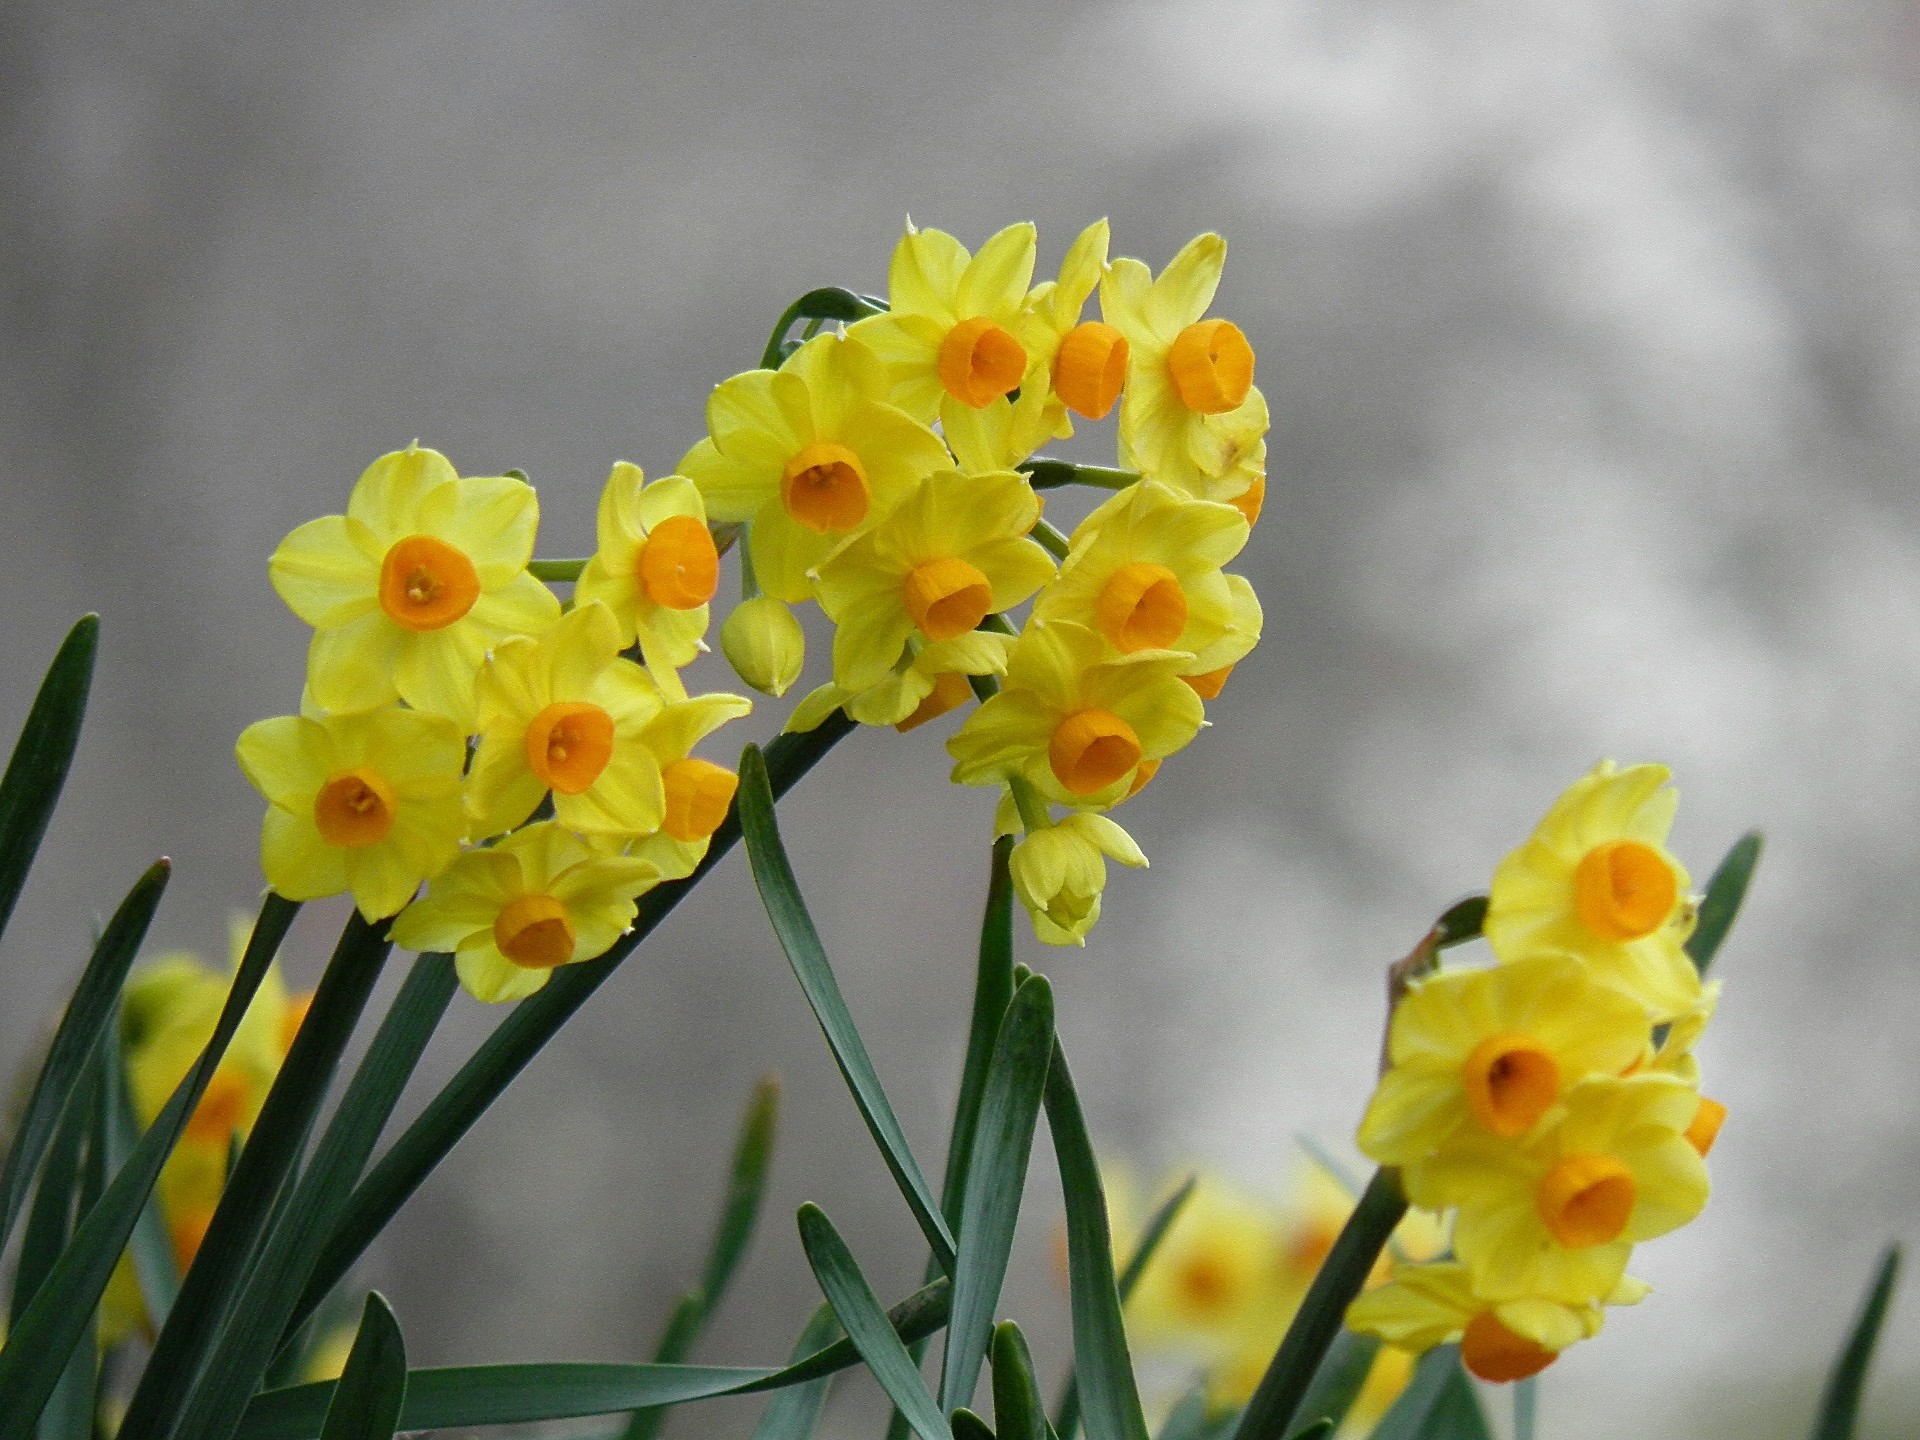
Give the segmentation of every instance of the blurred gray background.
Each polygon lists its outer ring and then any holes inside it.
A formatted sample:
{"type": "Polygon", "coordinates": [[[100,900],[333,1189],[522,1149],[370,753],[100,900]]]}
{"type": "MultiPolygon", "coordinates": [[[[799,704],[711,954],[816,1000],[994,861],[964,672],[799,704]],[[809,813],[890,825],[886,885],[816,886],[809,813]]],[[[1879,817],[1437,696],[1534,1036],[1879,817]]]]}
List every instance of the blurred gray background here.
{"type": "MultiPolygon", "coordinates": [[[[815,284],[879,287],[904,214],[975,243],[1013,219],[1038,221],[1044,270],[1089,219],[1111,216],[1116,250],[1159,264],[1202,228],[1232,240],[1220,307],[1252,335],[1274,416],[1268,512],[1242,562],[1266,602],[1267,634],[1196,743],[1126,815],[1155,866],[1119,877],[1087,951],[1022,953],[1059,982],[1064,1030],[1103,1147],[1143,1171],[1200,1162],[1278,1190],[1303,1130],[1344,1149],[1369,1087],[1382,967],[1522,838],[1557,790],[1602,755],[1671,762],[1685,794],[1675,843],[1699,878],[1751,823],[1771,842],[1704,1054],[1711,1090],[1731,1106],[1706,1217],[1638,1257],[1659,1292],[1545,1377],[1544,1434],[1662,1436],[1796,1433],[1880,1245],[1920,1234],[1915,862],[1920,859],[1920,253],[1920,12],[1871,0],[1562,0],[1534,7],[1436,0],[1023,7],[983,4],[131,4],[11,0],[0,19],[0,719],[10,737],[66,624],[87,607],[106,615],[100,674],[79,771],[6,945],[0,1059],[15,1064],[79,967],[88,928],[156,852],[179,863],[155,941],[221,952],[227,913],[255,902],[259,803],[230,760],[241,727],[297,704],[305,634],[266,585],[266,555],[294,524],[340,507],[365,463],[419,436],[471,474],[522,465],[542,488],[544,555],[585,554],[597,490],[616,457],[664,473],[701,431],[706,390],[754,361],[780,308],[815,284]]],[[[738,1107],[762,1069],[785,1076],[789,1114],[764,1233],[702,1359],[775,1360],[814,1300],[788,1217],[803,1198],[824,1203],[890,1294],[918,1280],[919,1242],[847,1100],[735,857],[605,989],[421,1192],[363,1270],[393,1298],[418,1362],[641,1357],[697,1265],[738,1107]]],[[[936,1167],[960,1051],[990,797],[948,787],[939,727],[845,743],[785,809],[798,867],[880,1069],[929,1168],[936,1167]]],[[[1008,1304],[1057,1359],[1065,1309],[1050,1259],[1056,1205],[1044,1146],[1008,1304]]],[[[1894,1317],[1871,1413],[1900,1434],[1920,1391],[1920,1303],[1894,1317]]],[[[444,1079],[498,1015],[461,997],[422,1079],[444,1079]]],[[[289,942],[294,979],[315,980],[340,910],[316,905],[289,942]]],[[[746,1433],[756,1410],[736,1403],[677,1418],[677,1433],[746,1433]]],[[[850,1385],[828,1428],[872,1435],[874,1392],[850,1385]]]]}

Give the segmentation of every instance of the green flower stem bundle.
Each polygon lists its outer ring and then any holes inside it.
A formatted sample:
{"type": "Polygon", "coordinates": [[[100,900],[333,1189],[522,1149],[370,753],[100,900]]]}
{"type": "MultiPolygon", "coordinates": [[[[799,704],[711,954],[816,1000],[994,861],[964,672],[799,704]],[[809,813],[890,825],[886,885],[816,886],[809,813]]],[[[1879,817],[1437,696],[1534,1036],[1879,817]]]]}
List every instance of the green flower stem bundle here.
{"type": "MultiPolygon", "coordinates": [[[[263,800],[264,901],[223,973],[181,954],[134,964],[170,873],[157,862],[107,923],[28,1086],[0,1170],[0,1244],[14,1255],[0,1368],[0,1440],[384,1440],[398,1432],[600,1417],[586,1433],[651,1440],[683,1403],[765,1392],[756,1440],[808,1440],[836,1373],[864,1365],[894,1405],[893,1430],[931,1440],[1272,1440],[1374,1424],[1376,1436],[1486,1435],[1479,1382],[1517,1382],[1516,1423],[1531,1433],[1536,1375],[1647,1288],[1624,1273],[1634,1247],[1691,1221],[1707,1200],[1706,1158],[1726,1111],[1703,1092],[1694,1050],[1718,995],[1706,975],[1759,856],[1749,836],[1699,895],[1665,842],[1674,799],[1661,766],[1598,766],[1557,800],[1537,830],[1393,970],[1381,1076],[1356,1138],[1379,1172],[1274,1267],[1275,1231],[1213,1181],[1189,1176],[1140,1225],[1109,1195],[1045,977],[1014,961],[1016,908],[1043,945],[1082,947],[1099,920],[1111,862],[1148,863],[1116,818],[1230,701],[1227,680],[1260,640],[1260,601],[1232,564],[1250,540],[1264,501],[1267,413],[1246,334],[1212,310],[1226,243],[1200,235],[1159,272],[1110,251],[1104,221],[1074,239],[1055,277],[1035,282],[1034,227],[1014,224],[971,253],[947,233],[908,227],[893,253],[886,296],[815,289],[782,314],[759,365],[715,386],[700,435],[660,479],[616,462],[601,493],[590,555],[536,559],[540,494],[522,471],[474,478],[419,445],[378,457],[334,512],[297,527],[270,557],[271,585],[312,633],[298,711],[248,726],[236,757],[263,800]],[[922,1285],[889,1304],[826,1211],[802,1206],[798,1241],[824,1295],[783,1365],[692,1365],[755,1232],[774,1151],[779,1091],[766,1081],[748,1103],[710,1245],[645,1362],[409,1368],[402,1318],[351,1276],[362,1252],[527,1063],[741,839],[770,925],[929,1257],[922,1285]],[[998,793],[965,1054],[938,1190],[894,1111],[785,855],[776,803],[854,731],[946,726],[953,781],[998,793]],[[1073,1364],[1049,1416],[1023,1333],[1001,1304],[1035,1133],[1044,1119],[1060,1175],[1073,1364]],[[796,608],[811,603],[833,624],[830,654],[771,745],[720,764],[715,736],[755,702],[686,683],[722,605],[718,643],[745,687],[779,699],[809,668],[796,608]],[[392,1116],[457,989],[503,1012],[490,1036],[384,1147],[392,1116]],[[315,991],[290,993],[274,960],[303,903],[341,894],[355,907],[315,991]],[[1151,1426],[1134,1353],[1200,1345],[1202,1383],[1151,1426]],[[1112,466],[1041,453],[1118,412],[1112,466]],[[1094,503],[1069,529],[1042,518],[1049,497],[1077,487],[1094,503]],[[1442,952],[1483,937],[1491,965],[1442,965],[1442,952]],[[389,966],[407,974],[383,1015],[365,1014],[389,966]],[[727,554],[738,557],[739,602],[720,601],[727,554]],[[350,1075],[341,1066],[362,1026],[373,1035],[350,1075]]],[[[88,616],[57,655],[0,783],[0,930],[5,927],[76,752],[98,635],[88,616]]],[[[1895,1271],[1889,1257],[1828,1384],[1814,1434],[1849,1435],[1895,1271]]]]}

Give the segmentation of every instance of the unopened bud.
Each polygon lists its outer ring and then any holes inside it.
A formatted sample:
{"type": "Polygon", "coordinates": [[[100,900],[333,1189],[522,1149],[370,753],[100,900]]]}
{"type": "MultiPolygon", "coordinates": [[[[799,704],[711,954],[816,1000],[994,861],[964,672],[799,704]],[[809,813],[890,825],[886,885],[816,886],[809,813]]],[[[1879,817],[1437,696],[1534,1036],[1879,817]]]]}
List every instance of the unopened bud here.
{"type": "Polygon", "coordinates": [[[721,627],[720,643],[725,656],[741,679],[757,690],[777,698],[785,693],[798,679],[805,659],[805,638],[802,628],[785,603],[765,595],[741,602],[729,615],[721,627]]]}

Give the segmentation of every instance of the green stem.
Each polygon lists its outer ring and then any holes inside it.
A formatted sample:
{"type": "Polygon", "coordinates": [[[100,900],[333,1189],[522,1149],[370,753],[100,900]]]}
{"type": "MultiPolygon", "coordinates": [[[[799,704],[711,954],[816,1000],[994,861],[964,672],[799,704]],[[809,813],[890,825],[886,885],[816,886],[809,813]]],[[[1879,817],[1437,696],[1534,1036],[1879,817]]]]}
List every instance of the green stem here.
{"type": "Polygon", "coordinates": [[[1289,1435],[1298,1407],[1340,1329],[1348,1306],[1360,1292],[1390,1236],[1408,1208],[1397,1168],[1380,1168],[1371,1179],[1321,1267],[1239,1422],[1233,1440],[1283,1440],[1289,1435]]]}
{"type": "Polygon", "coordinates": [[[528,572],[536,579],[550,583],[568,583],[577,582],[588,561],[583,559],[534,559],[528,563],[528,572]]]}
{"type": "Polygon", "coordinates": [[[1143,479],[1141,473],[1114,468],[1083,465],[1040,457],[1029,461],[1017,468],[1027,476],[1034,490],[1058,488],[1071,484],[1077,484],[1114,491],[1122,490],[1143,479]]]}
{"type": "Polygon", "coordinates": [[[792,303],[782,315],[771,333],[760,364],[761,369],[778,369],[785,357],[784,350],[787,334],[795,323],[801,319],[834,320],[847,322],[886,312],[886,304],[875,297],[862,296],[839,287],[826,287],[808,292],[792,303]]]}
{"type": "Polygon", "coordinates": [[[1066,560],[1070,550],[1070,540],[1047,520],[1041,519],[1036,522],[1030,536],[1058,560],[1066,560]]]}
{"type": "Polygon", "coordinates": [[[750,535],[749,528],[744,525],[739,530],[740,543],[738,547],[742,601],[750,601],[763,594],[751,556],[750,535]]]}
{"type": "Polygon", "coordinates": [[[1052,828],[1053,823],[1048,804],[1023,777],[1012,776],[1006,782],[1020,815],[1023,824],[1028,833],[1052,828]]]}

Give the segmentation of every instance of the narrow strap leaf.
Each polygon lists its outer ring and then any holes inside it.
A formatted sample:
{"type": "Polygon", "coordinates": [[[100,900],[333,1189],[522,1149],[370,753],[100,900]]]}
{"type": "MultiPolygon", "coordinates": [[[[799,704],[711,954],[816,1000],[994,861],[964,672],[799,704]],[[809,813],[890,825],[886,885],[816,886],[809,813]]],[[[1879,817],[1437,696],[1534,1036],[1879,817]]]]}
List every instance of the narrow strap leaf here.
{"type": "Polygon", "coordinates": [[[69,1240],[82,1158],[91,1114],[91,1066],[82,1071],[83,1084],[74,1087],[46,1155],[39,1184],[34,1192],[16,1264],[9,1315],[11,1325],[17,1325],[54,1266],[69,1240]]]}
{"type": "Polygon", "coordinates": [[[1177,1402],[1166,1418],[1155,1440],[1202,1440],[1208,1427],[1207,1385],[1203,1382],[1197,1385],[1177,1402]]]}
{"type": "Polygon", "coordinates": [[[1763,849],[1763,836],[1757,831],[1747,833],[1732,846],[1711,877],[1699,908],[1694,929],[1684,947],[1700,974],[1704,976],[1729,932],[1740,909],[1763,849]]]}
{"type": "Polygon", "coordinates": [[[301,1176],[284,1221],[275,1224],[275,1242],[249,1285],[260,1289],[241,1298],[234,1323],[244,1330],[282,1330],[279,1348],[284,1351],[299,1329],[287,1321],[310,1272],[314,1251],[334,1224],[459,985],[452,955],[428,951],[415,960],[301,1176]]]}
{"type": "Polygon", "coordinates": [[[380,1293],[368,1293],[353,1345],[332,1397],[320,1435],[320,1440],[392,1440],[401,1418],[408,1382],[404,1338],[389,1306],[380,1293]]]}
{"type": "MultiPolygon", "coordinates": [[[[599,959],[562,967],[539,991],[515,1007],[356,1187],[318,1261],[291,1322],[296,1326],[306,1319],[415,1190],[540,1050],[740,839],[737,795],[727,818],[711,839],[706,856],[688,878],[658,886],[641,897],[633,927],[599,959]]],[[[818,727],[803,734],[782,734],[767,748],[766,763],[775,796],[783,795],[857,725],[837,710],[818,727]]]]}
{"type": "Polygon", "coordinates": [[[88,613],[72,627],[46,673],[0,781],[0,933],[5,930],[60,795],[75,752],[87,702],[98,644],[99,616],[88,613]]]}
{"type": "MultiPolygon", "coordinates": [[[[752,1440],[809,1440],[823,1410],[832,1384],[832,1375],[827,1375],[778,1391],[769,1401],[753,1433],[752,1440]]],[[[840,1336],[841,1328],[830,1306],[823,1302],[809,1319],[790,1355],[790,1363],[799,1361],[840,1336]]]]}
{"type": "Polygon", "coordinates": [[[1332,1435],[1336,1424],[1330,1419],[1324,1417],[1308,1424],[1294,1433],[1290,1440],[1325,1440],[1332,1435]]]}
{"type": "MultiPolygon", "coordinates": [[[[834,1341],[780,1370],[696,1366],[543,1364],[412,1370],[402,1428],[424,1428],[562,1419],[680,1403],[723,1395],[776,1391],[817,1381],[860,1362],[861,1356],[850,1339],[834,1341]]],[[[237,1433],[239,1440],[311,1440],[318,1432],[337,1382],[324,1381],[267,1392],[251,1401],[237,1433]]],[[[949,1282],[944,1279],[918,1290],[887,1312],[886,1321],[903,1341],[933,1332],[946,1322],[949,1282]]]]}
{"type": "Polygon", "coordinates": [[[1381,1342],[1377,1337],[1343,1329],[1336,1336],[1298,1407],[1297,1414],[1313,1419],[1327,1418],[1337,1427],[1345,1418],[1366,1382],[1381,1348],[1381,1342]]]}
{"type": "Polygon", "coordinates": [[[1374,1428],[1370,1440],[1452,1440],[1459,1432],[1443,1428],[1446,1394],[1453,1382],[1467,1384],[1459,1359],[1459,1346],[1450,1344],[1433,1347],[1423,1355],[1406,1387],[1374,1428]]]}
{"type": "Polygon", "coordinates": [[[953,1433],[897,1333],[888,1322],[871,1289],[846,1246],[824,1212],[809,1203],[799,1208],[798,1222],[802,1244],[813,1272],[836,1316],[875,1379],[922,1440],[953,1440],[953,1433]]]}
{"type": "Polygon", "coordinates": [[[1893,1297],[1901,1259],[1901,1248],[1897,1244],[1886,1249],[1863,1300],[1859,1313],[1834,1363],[1818,1406],[1811,1440],[1850,1440],[1854,1434],[1866,1380],[1881,1329],[1893,1297]]]}
{"type": "Polygon", "coordinates": [[[1009,868],[1014,836],[1000,836],[993,845],[988,890],[980,932],[974,994],[961,1080],[949,1140],[942,1191],[943,1209],[950,1225],[957,1225],[978,1114],[992,1052],[1005,1011],[1013,995],[1012,918],[1014,899],[1009,868]]]}
{"type": "Polygon", "coordinates": [[[1047,1424],[1030,1352],[1018,1324],[1009,1320],[995,1326],[991,1348],[992,1384],[995,1429],[1001,1440],[1047,1440],[1047,1424]]]}
{"type": "Polygon", "coordinates": [[[270,1358],[279,1325],[226,1326],[248,1275],[253,1269],[277,1202],[281,1202],[346,1045],[379,976],[390,947],[387,921],[371,923],[352,911],[305,1016],[276,1075],[170,1313],[156,1340],[119,1432],[119,1440],[156,1440],[175,1434],[195,1440],[221,1440],[236,1423],[270,1358]]]}
{"type": "MultiPolygon", "coordinates": [[[[179,1281],[175,1252],[157,1195],[149,1195],[130,1236],[128,1250],[148,1322],[155,1328],[164,1323],[177,1292],[179,1281]]],[[[118,1173],[140,1139],[122,1036],[118,1023],[109,1023],[104,1043],[111,1049],[112,1109],[108,1138],[107,1173],[118,1173]]]]}
{"type": "Polygon", "coordinates": [[[956,1245],[876,1074],[800,893],[779,835],[765,761],[756,747],[748,746],[743,756],[738,797],[744,834],[756,884],[774,930],[882,1157],[944,1270],[952,1272],[956,1245]]]}
{"type": "Polygon", "coordinates": [[[979,1415],[964,1406],[951,1411],[950,1426],[955,1440],[995,1440],[995,1432],[979,1415]]]}
{"type": "MultiPolygon", "coordinates": [[[[1198,1179],[1197,1175],[1190,1175],[1152,1214],[1118,1280],[1116,1288],[1122,1307],[1127,1303],[1173,1223],[1193,1193],[1198,1179]]],[[[1080,1414],[1077,1377],[1069,1374],[1058,1403],[1053,1427],[1059,1440],[1072,1440],[1078,1429],[1080,1414]]]]}
{"type": "Polygon", "coordinates": [[[1045,1104],[1060,1175],[1067,1220],[1070,1300],[1077,1394],[1090,1440],[1146,1440],[1147,1432],[1129,1356],[1113,1269],[1112,1246],[1105,1196],[1086,1123],[1063,1051],[1057,1043],[1046,1078],[1045,1104]]]}
{"type": "MultiPolygon", "coordinates": [[[[676,1363],[686,1359],[708,1320],[722,1301],[755,1227],[772,1154],[779,1103],[779,1081],[769,1074],[758,1081],[740,1126],[730,1166],[728,1186],[701,1282],[679,1299],[652,1357],[655,1363],[676,1363]]],[[[651,1440],[665,1421],[665,1410],[637,1411],[626,1430],[626,1440],[651,1440]]]]}
{"type": "Polygon", "coordinates": [[[973,1163],[967,1172],[940,1396],[941,1408],[949,1411],[970,1402],[992,1333],[992,1321],[1010,1256],[1036,1124],[1054,1043],[1054,1006],[1051,986],[1037,975],[1020,986],[1006,1012],[994,1049],[979,1113],[973,1163]]]}
{"type": "MultiPolygon", "coordinates": [[[[37,1440],[94,1440],[97,1374],[99,1359],[97,1307],[71,1352],[65,1368],[41,1416],[37,1440]]],[[[110,1122],[109,1057],[104,1048],[96,1051],[74,1100],[88,1108],[83,1154],[71,1195],[72,1211],[61,1217],[63,1241],[74,1215],[85,1213],[98,1199],[105,1183],[107,1126],[110,1122]]]]}
{"type": "Polygon", "coordinates": [[[206,1047],[86,1217],[0,1353],[0,1440],[26,1440],[57,1379],[61,1362],[79,1339],[106,1286],[163,1165],[179,1139],[267,970],[299,905],[269,893],[206,1047]]]}
{"type": "Polygon", "coordinates": [[[1347,1307],[1357,1295],[1408,1205],[1396,1170],[1384,1168],[1374,1174],[1322,1264],[1242,1416],[1235,1440],[1282,1440],[1294,1425],[1301,1401],[1343,1323],[1347,1307]]]}
{"type": "Polygon", "coordinates": [[[170,876],[170,863],[163,858],[150,867],[132,887],[101,935],[66,1008],[36,1079],[0,1175],[0,1249],[6,1244],[57,1121],[113,1017],[124,980],[153,917],[170,876]]]}
{"type": "Polygon", "coordinates": [[[1539,1375],[1532,1375],[1513,1383],[1513,1428],[1514,1440],[1535,1440],[1538,1401],[1539,1375]]]}

